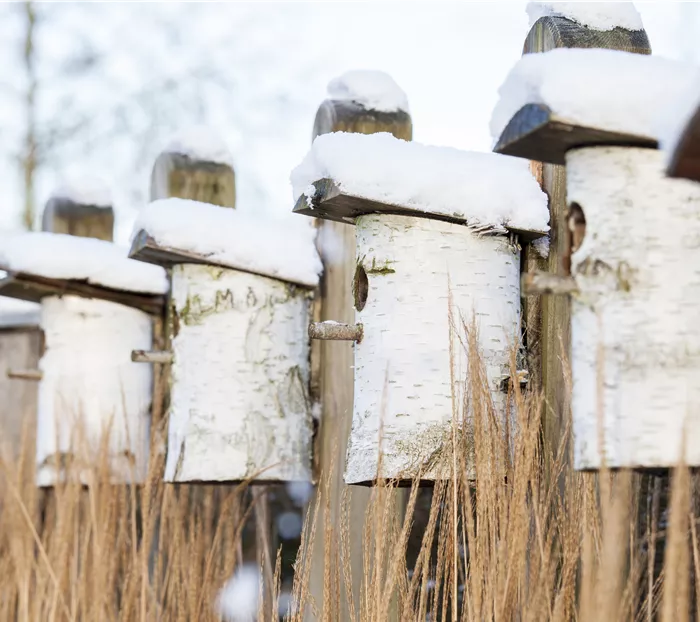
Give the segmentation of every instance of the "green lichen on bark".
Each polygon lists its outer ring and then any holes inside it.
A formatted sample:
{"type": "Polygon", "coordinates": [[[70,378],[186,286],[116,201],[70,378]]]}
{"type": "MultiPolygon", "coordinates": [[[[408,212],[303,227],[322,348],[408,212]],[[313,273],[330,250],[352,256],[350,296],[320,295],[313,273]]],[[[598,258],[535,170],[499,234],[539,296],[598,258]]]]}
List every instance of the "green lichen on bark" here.
{"type": "Polygon", "coordinates": [[[376,256],[372,258],[371,265],[367,265],[366,259],[366,255],[358,258],[356,262],[356,268],[362,268],[366,274],[379,275],[393,274],[397,271],[390,266],[395,262],[388,260],[381,262],[377,262],[376,256]]]}
{"type": "Polygon", "coordinates": [[[177,314],[178,319],[187,326],[201,325],[205,318],[224,310],[233,309],[235,303],[233,293],[229,288],[223,291],[217,291],[215,295],[214,304],[210,305],[204,305],[201,298],[198,294],[188,295],[183,306],[177,314]]]}

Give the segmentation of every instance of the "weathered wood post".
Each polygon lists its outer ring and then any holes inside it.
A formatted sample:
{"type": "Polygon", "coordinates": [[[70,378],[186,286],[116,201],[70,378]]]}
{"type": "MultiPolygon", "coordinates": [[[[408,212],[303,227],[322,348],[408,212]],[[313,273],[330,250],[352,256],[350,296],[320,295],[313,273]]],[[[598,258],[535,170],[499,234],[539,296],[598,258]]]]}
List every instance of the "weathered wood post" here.
{"type": "MultiPolygon", "coordinates": [[[[566,393],[566,378],[570,345],[570,301],[565,297],[532,294],[523,300],[523,314],[531,379],[542,386],[545,397],[545,411],[543,415],[544,436],[547,450],[556,454],[569,411],[569,397],[566,393]]],[[[533,24],[524,44],[523,54],[547,52],[556,48],[601,48],[621,50],[641,54],[651,54],[651,49],[645,30],[628,30],[619,26],[608,30],[597,30],[560,16],[543,16],[533,24]]],[[[568,224],[568,208],[566,198],[566,172],[562,164],[541,163],[534,159],[533,169],[550,200],[550,240],[548,256],[544,259],[533,244],[524,245],[523,266],[528,272],[540,270],[559,275],[564,272],[564,261],[567,256],[568,224]]]]}
{"type": "MultiPolygon", "coordinates": [[[[353,349],[351,343],[314,341],[312,345],[312,388],[314,399],[320,401],[321,413],[316,448],[319,475],[323,478],[330,477],[328,504],[331,509],[330,525],[340,525],[343,488],[344,454],[351,430],[353,402],[353,349]]],[[[351,72],[330,81],[328,88],[328,97],[319,107],[314,122],[312,140],[331,131],[367,134],[386,132],[405,140],[411,140],[413,127],[406,96],[389,76],[380,72],[351,72]]],[[[354,323],[352,284],[355,268],[355,231],[345,224],[323,219],[319,224],[318,241],[324,269],[320,291],[321,295],[314,314],[315,319],[354,323]]],[[[365,515],[371,492],[356,488],[349,502],[350,541],[357,544],[350,551],[354,598],[358,600],[363,574],[362,546],[365,515]]],[[[317,603],[322,603],[324,592],[324,541],[323,526],[326,519],[323,515],[316,517],[319,529],[312,557],[310,591],[317,603]]],[[[343,609],[343,621],[349,618],[349,610],[343,609]]],[[[315,497],[309,503],[314,507],[315,497]]]]}
{"type": "MultiPolygon", "coordinates": [[[[546,198],[526,166],[516,160],[404,142],[385,134],[370,136],[335,134],[318,138],[304,161],[293,174],[298,213],[356,225],[356,263],[352,292],[355,315],[353,326],[325,322],[311,327],[318,339],[346,339],[354,342],[354,409],[345,470],[345,483],[371,485],[382,478],[408,485],[417,478],[429,484],[454,477],[452,452],[453,424],[466,425],[471,417],[461,409],[470,384],[465,334],[476,320],[478,344],[494,409],[507,420],[507,380],[511,374],[511,355],[520,338],[520,248],[513,236],[528,238],[543,236],[547,230],[546,198]],[[466,183],[450,184],[457,170],[466,183]],[[404,174],[391,175],[399,161],[404,174]]],[[[473,456],[465,456],[469,475],[474,478],[473,456]]]]}
{"type": "Polygon", "coordinates": [[[12,457],[17,458],[23,449],[30,449],[22,443],[34,443],[36,426],[37,391],[38,387],[36,382],[23,382],[7,375],[37,369],[41,349],[40,308],[37,304],[1,297],[0,302],[0,430],[2,436],[2,446],[12,457]]]}
{"type": "Polygon", "coordinates": [[[130,261],[109,240],[114,217],[111,207],[91,202],[85,206],[64,193],[49,200],[43,226],[76,233],[69,235],[47,232],[10,235],[3,240],[0,262],[9,275],[0,283],[2,294],[41,303],[41,324],[43,343],[39,369],[13,373],[14,377],[38,380],[37,465],[37,484],[49,487],[73,475],[86,483],[87,469],[96,466],[102,458],[96,454],[104,435],[109,431],[108,458],[112,481],[138,483],[144,478],[148,457],[149,414],[151,397],[151,372],[132,364],[130,355],[133,348],[150,349],[152,336],[152,314],[161,312],[166,284],[163,271],[130,261]],[[84,206],[86,221],[80,222],[84,206]]]}

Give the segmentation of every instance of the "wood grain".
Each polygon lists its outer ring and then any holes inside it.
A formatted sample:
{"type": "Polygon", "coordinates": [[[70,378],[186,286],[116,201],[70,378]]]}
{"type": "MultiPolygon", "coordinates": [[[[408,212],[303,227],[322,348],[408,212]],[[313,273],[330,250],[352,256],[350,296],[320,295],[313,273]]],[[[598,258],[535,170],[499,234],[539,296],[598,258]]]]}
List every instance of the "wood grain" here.
{"type": "Polygon", "coordinates": [[[15,273],[8,271],[0,265],[0,269],[6,270],[7,276],[0,280],[0,295],[11,297],[32,302],[40,302],[44,296],[60,296],[69,295],[109,301],[135,308],[150,314],[159,314],[163,312],[165,297],[158,295],[140,294],[94,285],[82,280],[55,279],[22,273],[15,273]]]}
{"type": "MultiPolygon", "coordinates": [[[[364,215],[378,213],[420,217],[460,224],[468,225],[468,221],[464,217],[433,212],[428,212],[411,207],[385,203],[345,193],[334,180],[326,178],[313,182],[316,190],[310,205],[305,194],[298,199],[293,211],[296,213],[346,224],[354,225],[357,218],[364,215]]],[[[540,231],[509,228],[509,231],[518,235],[525,241],[533,240],[547,235],[540,231]]],[[[479,229],[484,236],[489,234],[487,228],[483,227],[479,229]]],[[[494,230],[495,234],[502,233],[494,230]]]]}
{"type": "Polygon", "coordinates": [[[651,48],[647,34],[644,30],[633,31],[617,27],[608,31],[595,30],[579,24],[563,17],[550,16],[541,18],[533,25],[526,38],[523,49],[523,54],[542,52],[557,48],[595,48],[619,50],[641,54],[651,54],[651,48]]]}
{"type": "Polygon", "coordinates": [[[545,104],[526,104],[514,115],[502,133],[493,150],[498,153],[534,160],[546,163],[564,165],[566,152],[577,147],[608,146],[624,146],[657,148],[658,142],[654,138],[605,130],[578,125],[556,116],[545,104]]]}
{"type": "Polygon", "coordinates": [[[42,231],[71,235],[81,237],[89,237],[109,241],[113,241],[114,213],[112,206],[107,207],[81,204],[63,198],[53,198],[48,201],[42,216],[42,231]]]}
{"type": "Polygon", "coordinates": [[[0,331],[0,395],[0,429],[2,436],[0,444],[4,451],[10,452],[8,456],[19,457],[22,447],[33,447],[36,427],[37,407],[37,382],[25,381],[9,378],[7,374],[8,369],[23,369],[36,370],[41,356],[42,332],[38,326],[0,328],[0,331]],[[26,445],[22,442],[25,437],[30,442],[26,445]]]}
{"type": "Polygon", "coordinates": [[[175,153],[165,152],[159,155],[153,167],[151,178],[151,201],[163,198],[179,198],[203,202],[224,207],[235,207],[235,174],[233,168],[227,164],[210,162],[192,159],[188,156],[175,153]]]}

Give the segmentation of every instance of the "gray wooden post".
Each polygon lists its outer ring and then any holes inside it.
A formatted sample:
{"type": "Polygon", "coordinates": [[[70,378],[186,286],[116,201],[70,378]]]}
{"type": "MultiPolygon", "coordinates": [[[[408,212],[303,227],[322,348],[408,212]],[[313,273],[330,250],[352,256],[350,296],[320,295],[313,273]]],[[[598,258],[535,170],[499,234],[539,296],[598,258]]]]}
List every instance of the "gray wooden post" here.
{"type": "MultiPolygon", "coordinates": [[[[42,334],[39,325],[39,309],[27,304],[27,309],[3,309],[0,315],[0,432],[2,436],[0,444],[4,450],[9,452],[8,457],[17,458],[24,450],[33,461],[37,413],[37,381],[24,381],[8,375],[12,372],[37,369],[42,347],[42,334]]],[[[0,301],[0,305],[11,304],[15,302],[3,297],[0,301]]]]}
{"type": "MultiPolygon", "coordinates": [[[[344,484],[345,452],[352,422],[353,404],[353,356],[352,343],[345,341],[312,341],[312,389],[315,393],[314,398],[320,401],[322,414],[315,448],[319,475],[319,486],[315,494],[321,494],[326,478],[330,478],[328,493],[331,497],[321,502],[314,549],[311,557],[310,592],[316,603],[323,603],[325,579],[325,543],[330,541],[335,547],[340,533],[341,509],[344,484]],[[333,534],[324,534],[326,524],[333,525],[333,534]],[[331,516],[329,521],[324,514],[324,507],[330,507],[331,516]]],[[[352,287],[355,265],[355,232],[352,226],[323,219],[319,226],[320,250],[324,264],[324,274],[321,285],[321,294],[314,315],[317,320],[331,320],[350,324],[354,322],[352,287]],[[330,244],[334,257],[342,257],[342,261],[333,261],[324,251],[330,244]]],[[[412,140],[412,123],[410,115],[406,111],[385,112],[369,109],[358,103],[350,101],[325,100],[319,108],[314,123],[313,138],[323,134],[339,131],[368,134],[387,131],[400,139],[412,140]]],[[[363,577],[363,557],[362,546],[365,515],[371,493],[370,489],[354,488],[349,504],[349,518],[351,548],[352,590],[357,605],[363,577]]],[[[348,598],[341,598],[341,620],[349,619],[348,598]]],[[[403,492],[395,491],[398,506],[403,492]]],[[[309,503],[314,507],[316,502],[314,496],[309,503]]]]}

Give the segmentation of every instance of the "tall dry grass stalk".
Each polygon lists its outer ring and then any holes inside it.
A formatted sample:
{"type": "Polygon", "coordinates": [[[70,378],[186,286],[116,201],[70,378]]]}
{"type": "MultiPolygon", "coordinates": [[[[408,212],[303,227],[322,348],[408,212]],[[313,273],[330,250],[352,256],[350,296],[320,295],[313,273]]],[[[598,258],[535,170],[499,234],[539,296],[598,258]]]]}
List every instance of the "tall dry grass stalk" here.
{"type": "MultiPolygon", "coordinates": [[[[381,482],[373,489],[361,541],[351,541],[347,512],[352,490],[347,488],[339,511],[331,513],[326,491],[331,473],[321,474],[321,492],[307,512],[295,569],[292,604],[284,619],[338,621],[345,609],[353,621],[379,622],[384,620],[505,621],[689,620],[700,589],[697,480],[682,466],[673,473],[668,515],[662,513],[666,491],[654,477],[626,472],[574,473],[568,463],[570,436],[567,428],[559,447],[544,447],[541,434],[542,396],[534,390],[511,389],[512,420],[495,411],[473,331],[463,326],[463,347],[468,348],[469,381],[463,396],[456,400],[448,468],[451,478],[435,484],[429,506],[419,511],[427,492],[412,486],[403,516],[397,514],[393,482],[381,482]],[[325,554],[323,602],[311,601],[308,551],[321,539],[325,554]],[[350,549],[362,548],[364,568],[349,568],[350,549]],[[360,594],[352,594],[354,572],[363,573],[360,594]],[[468,479],[467,459],[473,458],[475,479],[468,479]],[[666,541],[665,557],[660,559],[658,542],[666,541]],[[331,524],[331,515],[341,516],[340,524],[331,524]]],[[[34,486],[34,440],[29,433],[18,455],[5,450],[0,467],[0,620],[151,621],[220,620],[214,605],[220,589],[256,541],[244,528],[256,515],[244,487],[174,486],[161,483],[162,457],[154,451],[146,483],[138,487],[107,485],[106,460],[94,467],[91,487],[68,483],[46,491],[34,486]]],[[[263,560],[264,589],[262,611],[275,610],[279,604],[280,554],[263,560]]]]}

